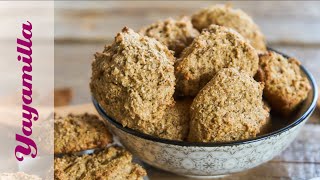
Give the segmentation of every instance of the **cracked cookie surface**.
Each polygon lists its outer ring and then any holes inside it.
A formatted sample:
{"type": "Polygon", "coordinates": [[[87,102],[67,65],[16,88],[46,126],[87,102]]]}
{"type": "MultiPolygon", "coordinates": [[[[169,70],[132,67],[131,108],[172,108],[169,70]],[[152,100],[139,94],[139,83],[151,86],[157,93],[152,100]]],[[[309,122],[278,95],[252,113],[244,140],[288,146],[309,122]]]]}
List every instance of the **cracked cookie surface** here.
{"type": "Polygon", "coordinates": [[[236,69],[232,68],[226,68],[218,72],[212,79],[198,94],[193,101],[190,110],[191,117],[190,130],[188,140],[194,142],[228,142],[256,137],[269,114],[264,105],[262,98],[263,85],[257,82],[250,76],[246,73],[240,72],[236,69]]]}
{"type": "Polygon", "coordinates": [[[92,65],[92,74],[90,86],[93,95],[109,116],[115,119],[123,125],[133,129],[136,126],[145,126],[148,122],[153,122],[162,117],[166,108],[174,104],[173,95],[175,87],[174,64],[174,57],[167,47],[162,44],[155,39],[140,35],[129,28],[125,28],[115,37],[115,41],[110,46],[106,46],[103,52],[95,54],[95,59],[92,65]]]}
{"type": "Polygon", "coordinates": [[[113,141],[112,136],[107,127],[98,117],[98,116],[85,113],[86,114],[76,115],[70,114],[64,117],[60,117],[59,115],[55,115],[54,120],[54,154],[60,154],[77,152],[92,149],[100,148],[104,147],[113,141]]]}
{"type": "Polygon", "coordinates": [[[215,25],[211,25],[208,29],[204,29],[200,35],[201,36],[196,37],[190,46],[189,46],[183,51],[179,60],[175,66],[176,70],[175,73],[177,78],[176,93],[177,95],[188,96],[195,96],[202,87],[206,85],[211,79],[221,68],[234,67],[240,70],[248,72],[252,76],[255,74],[258,68],[259,59],[256,50],[239,35],[238,33],[231,29],[224,27],[215,25]]]}
{"type": "Polygon", "coordinates": [[[209,27],[212,23],[213,24],[219,25],[231,28],[235,30],[248,40],[253,47],[259,50],[266,51],[265,38],[258,26],[254,22],[251,17],[241,10],[239,9],[234,9],[228,5],[215,5],[210,7],[209,7],[199,11],[192,15],[192,22],[195,28],[196,28],[200,31],[205,28],[209,27]]]}
{"type": "Polygon", "coordinates": [[[184,17],[179,18],[177,19],[169,18],[165,20],[157,22],[141,29],[139,33],[156,39],[160,42],[167,46],[169,49],[175,52],[175,56],[178,57],[184,48],[188,46],[199,33],[193,26],[189,17],[184,16],[184,17]]]}
{"type": "Polygon", "coordinates": [[[173,140],[179,140],[181,141],[186,140],[188,134],[189,128],[190,117],[189,114],[190,106],[192,102],[192,98],[184,98],[186,99],[181,99],[176,101],[174,106],[170,107],[167,108],[165,112],[164,116],[155,123],[150,123],[143,127],[139,127],[137,130],[144,133],[161,138],[173,140]]]}
{"type": "Polygon", "coordinates": [[[72,179],[77,180],[83,179],[84,180],[98,179],[105,180],[143,180],[143,176],[145,176],[146,172],[140,165],[132,163],[132,156],[129,152],[122,148],[118,147],[112,147],[105,149],[100,152],[92,154],[80,156],[64,156],[60,158],[55,158],[54,163],[54,169],[55,179],[58,180],[72,179]]]}
{"type": "Polygon", "coordinates": [[[260,55],[260,63],[259,61],[260,68],[256,76],[258,80],[265,83],[264,96],[270,105],[273,110],[284,115],[288,115],[295,110],[300,103],[306,99],[311,88],[307,78],[302,75],[300,68],[300,62],[292,57],[288,59],[277,53],[269,51],[269,52],[260,55]]]}

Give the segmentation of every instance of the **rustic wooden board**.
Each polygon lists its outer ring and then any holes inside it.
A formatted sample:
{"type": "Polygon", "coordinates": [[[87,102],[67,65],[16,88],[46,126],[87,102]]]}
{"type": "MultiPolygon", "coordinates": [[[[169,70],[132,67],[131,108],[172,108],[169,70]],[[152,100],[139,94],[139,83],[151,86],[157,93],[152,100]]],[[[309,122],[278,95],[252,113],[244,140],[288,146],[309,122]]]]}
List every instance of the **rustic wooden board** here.
{"type": "MultiPolygon", "coordinates": [[[[226,3],[226,1],[211,2],[207,1],[191,1],[180,3],[173,1],[153,1],[152,3],[137,1],[128,1],[86,2],[85,1],[77,2],[63,2],[57,1],[55,4],[55,19],[56,27],[55,32],[56,40],[61,41],[71,40],[76,41],[104,41],[112,39],[115,33],[119,32],[122,27],[127,26],[137,30],[143,26],[147,25],[160,19],[164,19],[171,16],[176,17],[182,15],[189,15],[201,8],[207,7],[214,4],[221,3],[226,3]]],[[[302,44],[307,43],[320,45],[320,35],[318,31],[320,28],[320,2],[305,2],[275,1],[254,2],[254,1],[247,2],[243,1],[239,2],[231,2],[234,7],[243,9],[247,13],[252,16],[256,23],[259,25],[266,36],[269,43],[287,43],[302,44]]]]}
{"type": "MultiPolygon", "coordinates": [[[[298,137],[283,153],[276,157],[272,160],[262,165],[250,170],[228,176],[221,179],[237,179],[241,180],[248,179],[285,179],[308,179],[316,177],[320,177],[320,125],[308,124],[303,127],[303,128],[298,137]]],[[[92,104],[82,104],[84,105],[69,106],[56,108],[56,112],[61,115],[66,115],[69,113],[73,113],[75,114],[87,112],[92,113],[97,113],[94,108],[92,104]]],[[[179,176],[173,174],[156,169],[146,165],[146,168],[148,172],[149,179],[154,180],[159,180],[170,179],[181,180],[186,178],[179,176]]]]}

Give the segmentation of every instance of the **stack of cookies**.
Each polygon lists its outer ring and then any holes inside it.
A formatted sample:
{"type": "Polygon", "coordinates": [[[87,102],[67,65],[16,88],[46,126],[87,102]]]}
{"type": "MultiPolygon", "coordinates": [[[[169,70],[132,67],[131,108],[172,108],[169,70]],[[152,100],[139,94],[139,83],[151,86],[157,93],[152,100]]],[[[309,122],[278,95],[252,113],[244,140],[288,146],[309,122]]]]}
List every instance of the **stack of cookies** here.
{"type": "Polygon", "coordinates": [[[275,52],[267,50],[264,36],[259,28],[246,13],[238,9],[234,9],[228,5],[216,5],[197,12],[190,17],[172,18],[157,22],[141,29],[137,32],[127,27],[117,34],[112,44],[106,46],[103,51],[95,54],[95,58],[92,64],[91,91],[94,97],[104,109],[108,115],[118,121],[124,126],[156,137],[173,140],[196,142],[227,142],[252,138],[272,131],[272,121],[269,110],[282,116],[290,116],[307,97],[310,87],[308,80],[301,74],[299,61],[293,58],[287,58],[275,52]]]}
{"type": "Polygon", "coordinates": [[[94,179],[123,179],[142,180],[146,173],[146,171],[139,165],[132,163],[132,156],[128,151],[121,147],[115,146],[111,143],[113,142],[112,136],[105,124],[95,115],[88,114],[74,115],[71,114],[65,117],[61,117],[55,114],[54,125],[54,143],[55,147],[54,152],[56,157],[54,160],[54,176],[56,180],[75,179],[85,179],[89,180],[94,179]],[[84,152],[88,150],[96,150],[91,155],[84,152]],[[82,153],[83,155],[78,155],[82,153]]]}

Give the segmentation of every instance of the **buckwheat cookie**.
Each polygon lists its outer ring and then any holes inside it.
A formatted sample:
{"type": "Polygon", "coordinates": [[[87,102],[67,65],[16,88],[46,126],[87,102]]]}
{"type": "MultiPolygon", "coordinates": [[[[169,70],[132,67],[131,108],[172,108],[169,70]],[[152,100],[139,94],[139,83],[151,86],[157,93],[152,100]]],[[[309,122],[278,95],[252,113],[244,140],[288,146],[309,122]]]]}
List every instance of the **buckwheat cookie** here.
{"type": "Polygon", "coordinates": [[[195,28],[196,28],[200,31],[205,28],[212,24],[220,25],[231,28],[235,30],[248,40],[253,47],[259,50],[264,51],[266,50],[265,39],[264,35],[262,33],[259,28],[254,22],[251,17],[241,10],[239,9],[234,9],[228,5],[215,5],[208,8],[206,8],[192,15],[192,22],[195,28]]]}
{"type": "Polygon", "coordinates": [[[243,37],[233,30],[225,27],[215,25],[211,25],[208,29],[204,29],[200,35],[196,37],[190,46],[189,46],[182,52],[180,60],[175,64],[177,81],[176,90],[176,95],[195,96],[198,92],[217,72],[223,68],[233,67],[246,72],[252,76],[257,72],[259,60],[256,50],[248,43],[243,38],[243,37]]]}
{"type": "Polygon", "coordinates": [[[272,122],[270,113],[271,109],[270,105],[264,100],[263,101],[263,107],[267,112],[267,116],[265,120],[263,121],[261,121],[260,126],[261,126],[260,129],[259,135],[261,135],[269,133],[272,129],[272,122]]]}
{"type": "Polygon", "coordinates": [[[57,154],[77,152],[85,150],[105,147],[107,144],[112,143],[112,136],[109,132],[107,127],[96,115],[86,114],[76,115],[69,114],[68,116],[62,117],[55,115],[54,120],[54,153],[57,154]]]}
{"type": "Polygon", "coordinates": [[[278,112],[284,115],[288,115],[295,110],[298,105],[307,98],[308,93],[311,88],[307,78],[302,75],[300,68],[300,62],[292,57],[288,59],[277,53],[269,51],[267,53],[260,55],[260,69],[256,76],[258,80],[265,83],[264,96],[274,111],[278,112]]]}
{"type": "Polygon", "coordinates": [[[255,81],[251,76],[244,72],[240,72],[234,68],[227,68],[219,71],[212,79],[198,94],[193,101],[190,110],[191,117],[190,130],[188,140],[194,142],[226,142],[247,139],[256,137],[269,114],[265,108],[262,99],[263,84],[255,81]]]}
{"type": "Polygon", "coordinates": [[[131,128],[135,126],[143,126],[147,123],[156,121],[163,116],[165,110],[168,106],[172,106],[174,102],[173,97],[175,83],[174,68],[174,57],[167,47],[163,45],[155,39],[140,35],[132,30],[126,27],[115,37],[115,41],[110,46],[106,46],[102,53],[96,53],[95,59],[92,64],[92,74],[90,86],[93,95],[109,116],[120,122],[123,126],[127,126],[131,128]]]}
{"type": "Polygon", "coordinates": [[[140,127],[142,126],[137,127],[136,130],[154,136],[166,139],[175,140],[179,140],[181,141],[186,140],[188,134],[189,128],[190,117],[189,114],[190,106],[192,102],[192,99],[188,98],[184,98],[186,99],[181,99],[176,101],[175,105],[172,107],[168,107],[165,112],[164,116],[155,123],[146,124],[146,126],[140,127]]]}
{"type": "Polygon", "coordinates": [[[122,148],[118,147],[110,147],[100,152],[88,155],[78,156],[64,156],[61,158],[55,158],[54,163],[54,174],[56,180],[75,179],[89,180],[93,179],[110,180],[120,180],[124,179],[129,180],[142,180],[144,175],[146,175],[146,171],[140,166],[131,162],[132,160],[132,156],[129,152],[122,148]]]}
{"type": "Polygon", "coordinates": [[[184,16],[178,19],[169,18],[163,21],[159,21],[147,27],[142,28],[139,32],[144,35],[157,39],[157,40],[165,45],[171,50],[175,52],[175,56],[179,56],[179,55],[184,48],[188,46],[199,33],[193,26],[189,17],[184,16]]]}
{"type": "Polygon", "coordinates": [[[188,133],[189,129],[190,117],[189,113],[191,104],[192,103],[192,99],[183,99],[181,100],[177,100],[174,107],[169,107],[165,113],[164,118],[163,116],[164,123],[158,123],[158,131],[156,132],[156,136],[167,139],[176,140],[186,140],[188,133]]]}

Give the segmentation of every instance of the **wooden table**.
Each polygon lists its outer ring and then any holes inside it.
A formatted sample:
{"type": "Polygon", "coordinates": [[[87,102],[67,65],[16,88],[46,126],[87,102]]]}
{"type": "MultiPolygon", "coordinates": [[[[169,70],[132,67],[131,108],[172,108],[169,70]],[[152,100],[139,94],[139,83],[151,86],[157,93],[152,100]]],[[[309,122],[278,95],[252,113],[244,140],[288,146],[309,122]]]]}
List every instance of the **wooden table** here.
{"type": "MultiPolygon", "coordinates": [[[[155,1],[151,3],[134,1],[106,2],[64,2],[56,1],[55,14],[55,87],[70,87],[74,92],[71,104],[76,105],[90,102],[90,94],[88,85],[91,74],[91,63],[94,53],[103,49],[104,45],[112,42],[115,35],[122,27],[127,26],[136,30],[157,20],[166,18],[170,16],[188,15],[200,8],[214,4],[210,2],[185,2],[175,1],[171,2],[155,1]]],[[[233,2],[234,7],[238,7],[250,14],[266,36],[269,46],[299,59],[306,68],[311,71],[319,84],[320,78],[320,2],[278,2],[274,1],[260,2],[241,2],[233,2]]],[[[283,153],[271,161],[252,170],[231,176],[225,179],[287,179],[291,178],[298,179],[306,179],[320,176],[320,125],[314,124],[307,124],[295,142],[283,153]]],[[[180,177],[148,167],[149,179],[185,179],[180,177]]],[[[92,106],[86,105],[72,107],[72,111],[76,109],[85,110],[92,106]]],[[[319,122],[319,112],[312,116],[312,122],[319,122]]]]}

